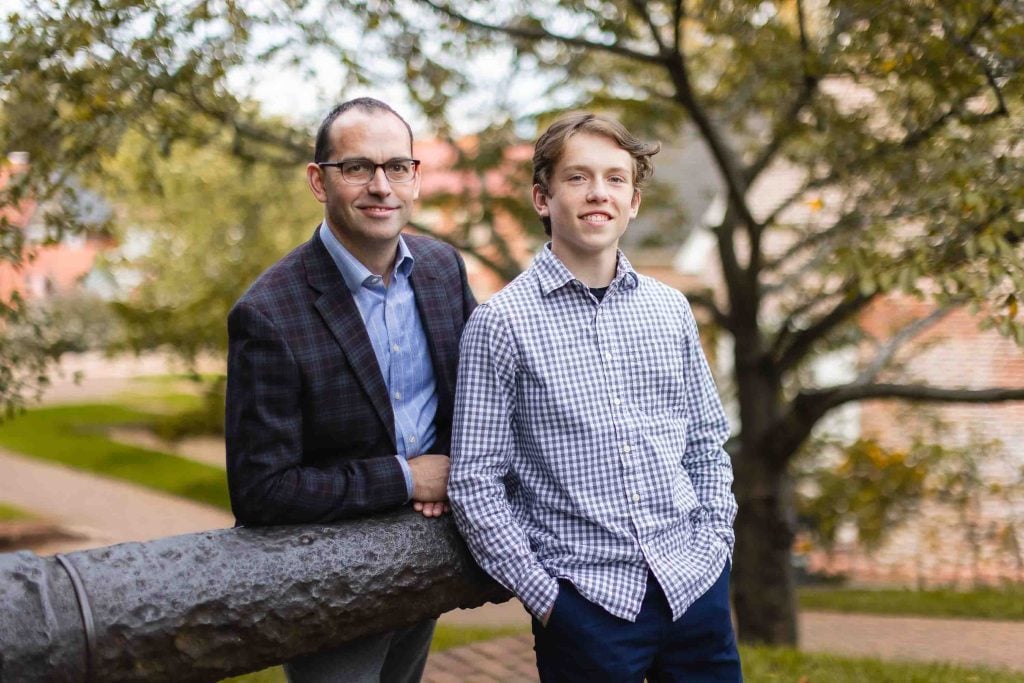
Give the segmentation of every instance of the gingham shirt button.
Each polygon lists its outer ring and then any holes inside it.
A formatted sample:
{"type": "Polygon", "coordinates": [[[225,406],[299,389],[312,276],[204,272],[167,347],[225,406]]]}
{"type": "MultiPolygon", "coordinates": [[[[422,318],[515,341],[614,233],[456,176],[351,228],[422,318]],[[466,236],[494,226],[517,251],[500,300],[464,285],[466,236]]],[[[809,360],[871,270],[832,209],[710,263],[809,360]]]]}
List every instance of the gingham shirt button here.
{"type": "Polygon", "coordinates": [[[620,398],[616,397],[612,399],[613,405],[619,406],[622,402],[620,398]]]}
{"type": "Polygon", "coordinates": [[[631,452],[631,446],[628,444],[624,444],[622,448],[623,453],[627,453],[631,452]]]}
{"type": "Polygon", "coordinates": [[[640,500],[640,496],[639,493],[633,493],[632,498],[632,499],[634,502],[638,502],[640,500]]]}
{"type": "Polygon", "coordinates": [[[607,352],[604,354],[605,360],[610,361],[612,360],[612,354],[607,352]]]}

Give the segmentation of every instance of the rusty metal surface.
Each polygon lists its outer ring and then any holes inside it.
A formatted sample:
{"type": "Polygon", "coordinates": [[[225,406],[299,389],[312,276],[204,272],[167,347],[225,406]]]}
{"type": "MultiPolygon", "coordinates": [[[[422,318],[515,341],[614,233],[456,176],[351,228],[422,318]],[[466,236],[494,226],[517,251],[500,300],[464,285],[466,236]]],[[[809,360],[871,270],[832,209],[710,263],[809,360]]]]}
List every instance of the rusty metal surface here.
{"type": "MultiPolygon", "coordinates": [[[[268,666],[366,634],[393,629],[459,607],[470,607],[510,597],[473,563],[449,516],[431,520],[407,510],[335,525],[224,529],[66,554],[82,580],[96,627],[96,648],[91,657],[93,681],[211,681],[268,666]]],[[[67,572],[54,560],[23,552],[0,555],[0,681],[86,681],[86,647],[81,613],[67,572]]]]}

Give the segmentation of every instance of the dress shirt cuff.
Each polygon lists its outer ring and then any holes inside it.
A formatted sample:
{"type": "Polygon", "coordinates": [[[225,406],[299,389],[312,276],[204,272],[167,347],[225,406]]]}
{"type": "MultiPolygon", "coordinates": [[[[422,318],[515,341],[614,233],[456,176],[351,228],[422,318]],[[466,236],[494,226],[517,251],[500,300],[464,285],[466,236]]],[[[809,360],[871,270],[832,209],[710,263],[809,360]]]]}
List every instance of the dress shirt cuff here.
{"type": "Polygon", "coordinates": [[[549,575],[539,564],[535,564],[521,576],[515,587],[514,592],[529,612],[539,620],[543,618],[553,606],[559,591],[559,586],[557,580],[549,575]]]}
{"type": "Polygon", "coordinates": [[[713,527],[714,532],[724,541],[728,548],[730,557],[732,557],[735,541],[735,531],[730,527],[713,527]]]}
{"type": "Polygon", "coordinates": [[[401,467],[405,482],[407,495],[405,502],[409,502],[412,498],[413,490],[413,481],[410,467],[406,459],[400,455],[395,455],[401,467]]]}

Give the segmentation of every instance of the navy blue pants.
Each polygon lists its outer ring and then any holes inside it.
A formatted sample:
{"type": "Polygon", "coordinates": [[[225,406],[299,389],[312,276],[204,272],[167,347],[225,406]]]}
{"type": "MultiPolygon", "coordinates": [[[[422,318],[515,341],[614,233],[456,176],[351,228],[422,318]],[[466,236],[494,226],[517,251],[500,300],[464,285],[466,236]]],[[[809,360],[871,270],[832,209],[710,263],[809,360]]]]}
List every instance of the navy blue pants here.
{"type": "Polygon", "coordinates": [[[729,567],[728,563],[716,583],[677,620],[673,622],[670,608],[661,587],[650,573],[641,610],[635,623],[616,617],[582,597],[569,581],[559,580],[560,591],[546,627],[533,620],[537,666],[542,683],[607,683],[642,682],[645,678],[651,683],[674,682],[699,683],[742,682],[740,663],[730,616],[728,588],[729,567]]]}

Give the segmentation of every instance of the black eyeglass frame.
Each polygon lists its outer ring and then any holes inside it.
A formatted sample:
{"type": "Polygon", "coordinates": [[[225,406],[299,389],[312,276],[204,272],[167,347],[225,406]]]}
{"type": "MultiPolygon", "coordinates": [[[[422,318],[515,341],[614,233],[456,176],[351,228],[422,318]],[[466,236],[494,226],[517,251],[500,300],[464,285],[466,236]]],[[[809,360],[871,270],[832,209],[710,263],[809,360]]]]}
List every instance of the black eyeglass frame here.
{"type": "Polygon", "coordinates": [[[388,181],[392,183],[404,184],[414,180],[421,161],[416,159],[408,158],[393,158],[381,163],[375,163],[368,159],[360,158],[355,158],[338,161],[315,162],[320,168],[331,167],[335,167],[339,169],[343,181],[349,184],[356,185],[366,185],[373,181],[378,168],[382,169],[388,181]],[[348,163],[359,162],[374,166],[368,179],[364,182],[353,182],[346,177],[343,166],[348,163]],[[387,170],[387,165],[395,162],[411,162],[413,166],[412,172],[412,176],[403,180],[396,180],[392,179],[387,170]]]}

